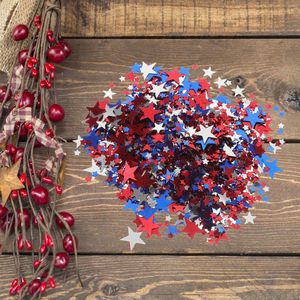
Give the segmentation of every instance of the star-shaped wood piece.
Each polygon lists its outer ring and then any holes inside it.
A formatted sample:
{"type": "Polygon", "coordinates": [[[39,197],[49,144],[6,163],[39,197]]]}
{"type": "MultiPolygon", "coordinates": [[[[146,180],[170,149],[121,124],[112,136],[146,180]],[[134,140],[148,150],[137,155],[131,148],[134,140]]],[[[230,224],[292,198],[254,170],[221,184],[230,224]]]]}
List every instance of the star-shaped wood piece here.
{"type": "Polygon", "coordinates": [[[0,189],[2,197],[2,203],[3,207],[5,205],[10,194],[12,190],[18,190],[24,188],[24,186],[18,177],[18,174],[20,166],[21,160],[19,160],[11,167],[4,167],[0,169],[0,189]]]}

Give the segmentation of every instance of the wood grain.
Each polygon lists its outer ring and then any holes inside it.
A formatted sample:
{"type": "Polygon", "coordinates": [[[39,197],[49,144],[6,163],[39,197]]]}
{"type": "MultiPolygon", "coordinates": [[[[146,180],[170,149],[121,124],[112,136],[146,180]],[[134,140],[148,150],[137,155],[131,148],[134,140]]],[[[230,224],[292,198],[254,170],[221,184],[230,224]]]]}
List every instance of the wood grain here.
{"type": "Polygon", "coordinates": [[[238,84],[246,87],[247,93],[254,92],[257,96],[260,103],[270,102],[278,105],[283,109],[287,109],[287,114],[283,120],[279,120],[277,112],[272,114],[274,122],[274,133],[276,137],[276,129],[278,122],[282,121],[285,125],[284,138],[296,139],[300,137],[300,133],[298,121],[300,114],[300,93],[293,96],[286,96],[290,91],[300,91],[300,51],[300,40],[296,39],[288,40],[275,39],[260,40],[256,39],[246,40],[230,40],[226,39],[208,40],[175,39],[169,40],[139,40],[135,39],[131,40],[117,39],[98,40],[94,39],[90,40],[75,39],[69,41],[73,48],[73,54],[59,69],[57,87],[58,101],[62,103],[66,111],[66,122],[58,125],[59,133],[66,138],[72,137],[82,133],[85,126],[79,123],[87,114],[86,106],[91,106],[104,95],[102,91],[108,89],[109,83],[114,82],[118,85],[113,90],[119,93],[114,98],[121,95],[121,87],[123,91],[130,82],[122,83],[118,80],[120,76],[130,71],[129,67],[135,63],[144,61],[148,63],[156,62],[168,69],[178,65],[189,67],[196,63],[200,66],[199,70],[193,73],[196,78],[203,75],[202,69],[211,66],[218,71],[213,81],[219,76],[231,79],[234,86],[238,84]],[[287,107],[290,103],[294,103],[297,110],[287,107]]]}
{"type": "MultiPolygon", "coordinates": [[[[69,41],[73,48],[73,54],[63,64],[58,67],[57,80],[57,100],[64,106],[66,114],[65,122],[58,124],[59,134],[66,138],[71,138],[83,133],[85,127],[80,121],[84,119],[87,113],[86,106],[91,106],[104,95],[102,91],[107,90],[110,83],[115,82],[118,86],[113,90],[119,93],[114,98],[121,95],[121,90],[125,89],[129,81],[121,84],[118,79],[122,75],[130,71],[130,66],[137,62],[156,62],[168,69],[177,65],[189,67],[196,63],[200,66],[199,70],[192,73],[195,78],[204,74],[201,69],[211,66],[218,71],[213,81],[219,76],[231,79],[234,87],[238,84],[246,88],[247,93],[254,92],[257,96],[259,102],[263,104],[267,102],[277,104],[283,109],[287,111],[285,118],[279,120],[278,113],[272,112],[274,136],[292,139],[300,139],[300,133],[298,121],[300,114],[300,51],[300,39],[285,40],[281,39],[262,39],[239,40],[218,39],[214,40],[192,39],[142,39],[91,40],[73,39],[69,41]],[[277,124],[282,121],[285,125],[284,135],[276,135],[277,124]]],[[[1,81],[5,82],[5,77],[1,76],[1,81]]]]}
{"type": "Polygon", "coordinates": [[[140,36],[230,36],[272,35],[276,36],[287,35],[299,35],[300,3],[296,0],[242,0],[236,1],[200,0],[196,1],[190,0],[181,0],[177,1],[167,0],[129,0],[125,1],[117,0],[111,1],[105,0],[100,1],[88,0],[84,1],[78,0],[65,0],[62,11],[63,20],[62,25],[63,35],[68,36],[92,37],[127,36],[135,37],[140,36]]]}
{"type": "MultiPolygon", "coordinates": [[[[242,225],[241,230],[229,230],[228,235],[231,240],[222,242],[216,246],[208,245],[204,236],[196,235],[194,241],[182,234],[176,236],[172,239],[154,236],[147,240],[143,233],[142,238],[146,241],[146,246],[136,245],[133,252],[142,253],[242,253],[300,253],[300,220],[299,216],[300,208],[299,190],[300,186],[300,144],[286,144],[277,156],[279,166],[285,171],[277,175],[274,181],[266,178],[267,185],[271,188],[268,194],[269,202],[256,203],[252,212],[257,217],[254,224],[242,225]]],[[[116,196],[116,190],[106,185],[103,176],[88,185],[84,179],[89,173],[81,171],[92,164],[86,154],[78,157],[73,156],[74,145],[69,144],[64,147],[68,154],[64,194],[58,202],[58,209],[70,211],[76,218],[75,232],[80,241],[79,248],[79,253],[129,253],[129,244],[119,240],[127,234],[127,225],[135,230],[135,225],[131,223],[134,218],[134,213],[123,210],[123,205],[116,196]]]]}
{"type": "MultiPolygon", "coordinates": [[[[145,299],[169,300],[174,299],[237,300],[241,299],[250,300],[257,299],[274,300],[285,299],[294,300],[299,299],[300,291],[300,257],[235,257],[213,256],[143,256],[108,256],[80,256],[79,261],[82,277],[85,287],[81,288],[76,280],[72,267],[69,271],[66,284],[62,284],[62,276],[59,276],[59,284],[57,288],[47,292],[45,299],[120,299],[124,300],[145,299]]],[[[15,276],[12,257],[8,256],[0,257],[0,278],[1,286],[0,299],[10,299],[7,295],[10,282],[15,276]]],[[[31,257],[23,257],[22,262],[30,266],[31,257]]]]}

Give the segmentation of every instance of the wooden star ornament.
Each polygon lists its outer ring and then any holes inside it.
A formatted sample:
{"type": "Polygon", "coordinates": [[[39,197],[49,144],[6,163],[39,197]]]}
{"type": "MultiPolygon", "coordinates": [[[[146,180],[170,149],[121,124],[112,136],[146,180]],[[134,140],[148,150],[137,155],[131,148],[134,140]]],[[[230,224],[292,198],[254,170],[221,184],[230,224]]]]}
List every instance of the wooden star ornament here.
{"type": "Polygon", "coordinates": [[[13,166],[9,167],[4,167],[0,169],[0,189],[2,197],[2,203],[3,207],[5,205],[10,194],[12,190],[18,190],[24,188],[24,185],[23,185],[18,177],[18,174],[20,166],[21,160],[18,160],[13,166]]]}

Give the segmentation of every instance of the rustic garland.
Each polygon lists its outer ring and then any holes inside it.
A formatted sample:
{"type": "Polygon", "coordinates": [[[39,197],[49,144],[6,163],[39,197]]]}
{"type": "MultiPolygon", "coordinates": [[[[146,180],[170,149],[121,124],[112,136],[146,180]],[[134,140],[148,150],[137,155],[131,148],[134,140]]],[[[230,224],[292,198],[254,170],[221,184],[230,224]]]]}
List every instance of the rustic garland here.
{"type": "Polygon", "coordinates": [[[26,297],[35,298],[40,297],[49,287],[54,288],[56,284],[55,278],[56,274],[55,270],[66,270],[69,264],[70,254],[74,254],[76,271],[81,284],[77,265],[77,252],[78,242],[71,229],[74,224],[74,217],[69,212],[58,212],[56,206],[57,196],[61,194],[64,174],[65,156],[62,146],[63,139],[57,136],[55,123],[64,119],[64,110],[56,101],[54,85],[55,73],[55,67],[53,63],[59,63],[72,53],[70,46],[60,38],[60,0],[51,1],[41,1],[34,18],[29,26],[21,24],[16,26],[11,36],[19,45],[19,52],[6,87],[0,87],[0,186],[2,205],[0,201],[0,228],[4,233],[4,241],[0,247],[1,254],[5,248],[10,250],[12,246],[17,276],[11,283],[10,295],[18,295],[20,300],[26,297]],[[21,267],[20,253],[23,249],[32,253],[33,275],[25,274],[21,267]],[[40,147],[47,148],[48,158],[42,166],[36,163],[36,153],[40,147]],[[22,49],[22,41],[30,37],[30,45],[28,49],[22,49]],[[28,29],[33,27],[32,32],[28,29]]]}

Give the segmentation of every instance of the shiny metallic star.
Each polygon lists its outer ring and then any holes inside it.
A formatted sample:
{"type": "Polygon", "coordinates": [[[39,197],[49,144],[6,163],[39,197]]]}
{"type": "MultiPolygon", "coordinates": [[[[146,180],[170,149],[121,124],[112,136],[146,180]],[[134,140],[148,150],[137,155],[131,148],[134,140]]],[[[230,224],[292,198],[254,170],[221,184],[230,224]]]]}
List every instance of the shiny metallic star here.
{"type": "Polygon", "coordinates": [[[194,134],[201,136],[202,138],[205,144],[209,137],[213,138],[217,138],[216,137],[212,132],[212,130],[213,126],[205,127],[202,125],[200,125],[200,131],[199,131],[194,134]]]}
{"type": "Polygon", "coordinates": [[[218,79],[214,82],[218,87],[219,88],[227,86],[226,85],[226,80],[228,79],[221,79],[219,76],[218,79]]]}
{"type": "Polygon", "coordinates": [[[105,129],[106,128],[106,124],[108,124],[104,121],[97,121],[98,127],[97,125],[97,129],[101,128],[105,129]]]}
{"type": "Polygon", "coordinates": [[[159,85],[153,84],[152,85],[152,90],[151,88],[150,92],[154,93],[156,98],[158,98],[160,94],[161,93],[166,92],[169,90],[164,87],[165,84],[163,83],[159,85]]]}
{"type": "Polygon", "coordinates": [[[115,115],[115,111],[114,113],[115,107],[109,107],[109,105],[106,105],[105,110],[105,111],[102,116],[103,116],[104,121],[107,117],[114,117],[115,115]]]}
{"type": "Polygon", "coordinates": [[[245,219],[245,224],[251,223],[254,224],[254,220],[256,217],[257,216],[253,216],[249,211],[248,214],[245,216],[242,217],[245,219]]]}
{"type": "Polygon", "coordinates": [[[206,77],[206,76],[210,78],[212,78],[213,74],[217,72],[215,71],[213,71],[210,66],[208,69],[201,69],[204,71],[204,75],[202,76],[206,77]]]}
{"type": "Polygon", "coordinates": [[[128,229],[128,236],[125,237],[120,239],[122,241],[124,241],[129,242],[130,246],[130,251],[131,249],[132,251],[136,244],[143,244],[144,246],[145,242],[139,237],[142,235],[142,232],[134,232],[129,226],[128,229]]]}
{"type": "Polygon", "coordinates": [[[233,152],[232,148],[231,148],[226,144],[224,144],[223,149],[228,156],[232,157],[236,157],[235,153],[233,152]]]}
{"type": "Polygon", "coordinates": [[[92,160],[92,166],[83,170],[83,171],[91,173],[95,173],[99,174],[101,171],[99,167],[96,163],[95,160],[92,160]]]}
{"type": "Polygon", "coordinates": [[[111,90],[111,87],[110,89],[106,91],[104,90],[103,89],[104,97],[104,98],[108,98],[107,97],[111,99],[112,99],[113,95],[117,94],[115,93],[111,90]]]}
{"type": "Polygon", "coordinates": [[[225,206],[228,199],[229,200],[225,195],[221,194],[217,194],[219,198],[219,202],[222,202],[225,206]]]}
{"type": "Polygon", "coordinates": [[[241,88],[237,85],[235,89],[232,89],[233,93],[234,91],[234,96],[244,96],[243,92],[244,90],[244,88],[241,88]]]}
{"type": "Polygon", "coordinates": [[[143,61],[141,69],[140,67],[140,70],[143,75],[144,79],[146,79],[146,77],[150,74],[156,74],[157,72],[153,69],[156,64],[157,63],[155,63],[148,65],[144,62],[143,61]]]}
{"type": "Polygon", "coordinates": [[[79,156],[81,152],[79,150],[75,150],[74,153],[75,156],[79,156]]]}
{"type": "Polygon", "coordinates": [[[147,194],[143,193],[141,189],[133,189],[134,195],[139,201],[146,201],[148,196],[147,194]]]}
{"type": "Polygon", "coordinates": [[[159,124],[154,123],[156,124],[155,125],[153,129],[154,130],[158,132],[156,133],[160,133],[160,131],[164,130],[164,126],[163,123],[159,124]]]}
{"type": "Polygon", "coordinates": [[[77,148],[81,145],[81,141],[83,140],[81,136],[78,135],[77,139],[73,140],[74,143],[76,143],[76,148],[77,148]]]}

